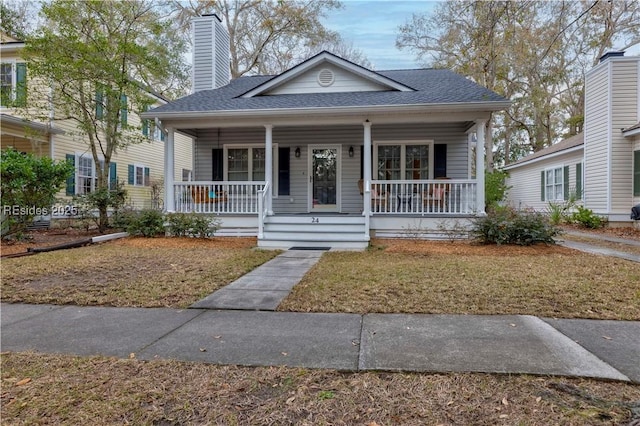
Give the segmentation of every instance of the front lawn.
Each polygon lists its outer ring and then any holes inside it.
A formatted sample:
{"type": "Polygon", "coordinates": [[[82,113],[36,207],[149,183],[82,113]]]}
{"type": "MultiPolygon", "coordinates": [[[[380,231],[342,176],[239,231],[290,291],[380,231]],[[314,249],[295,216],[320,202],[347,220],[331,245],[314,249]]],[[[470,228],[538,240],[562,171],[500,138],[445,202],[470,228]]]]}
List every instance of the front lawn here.
{"type": "Polygon", "coordinates": [[[184,308],[236,279],[277,255],[274,251],[253,250],[255,239],[231,238],[216,238],[209,240],[186,238],[129,238],[87,247],[50,252],[27,257],[2,260],[2,302],[9,302],[90,305],[130,307],[165,307],[184,308]]]}
{"type": "Polygon", "coordinates": [[[372,372],[354,373],[281,367],[248,367],[222,366],[161,360],[149,362],[98,357],[80,357],[26,353],[6,353],[1,356],[2,385],[1,414],[3,424],[20,425],[42,424],[57,425],[103,424],[166,425],[192,424],[249,425],[437,425],[628,425],[640,399],[640,387],[625,383],[580,379],[478,374],[419,374],[372,372]]]}
{"type": "Polygon", "coordinates": [[[525,314],[550,317],[640,320],[640,264],[624,260],[588,254],[556,246],[517,247],[513,246],[481,246],[468,243],[381,240],[374,243],[373,248],[365,252],[330,252],[302,279],[278,310],[314,312],[469,314],[525,314]]]}

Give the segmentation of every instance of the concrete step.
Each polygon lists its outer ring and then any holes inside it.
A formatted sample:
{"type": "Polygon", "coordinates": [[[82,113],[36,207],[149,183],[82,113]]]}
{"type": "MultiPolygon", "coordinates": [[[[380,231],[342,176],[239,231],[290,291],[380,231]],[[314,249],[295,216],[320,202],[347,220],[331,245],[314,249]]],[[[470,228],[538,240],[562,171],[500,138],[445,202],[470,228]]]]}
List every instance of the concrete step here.
{"type": "Polygon", "coordinates": [[[300,241],[329,242],[359,241],[367,241],[363,231],[355,233],[313,232],[273,232],[265,231],[263,240],[276,240],[283,241],[287,240],[295,242],[300,241]]]}
{"type": "Polygon", "coordinates": [[[308,215],[279,215],[266,217],[265,224],[311,224],[315,225],[320,224],[360,224],[364,225],[365,221],[363,216],[357,215],[314,215],[308,215]]]}
{"type": "Polygon", "coordinates": [[[364,250],[368,247],[369,241],[328,241],[306,240],[291,240],[263,239],[258,241],[258,247],[276,249],[288,249],[294,247],[305,247],[328,248],[335,250],[364,250]]]}
{"type": "Polygon", "coordinates": [[[313,223],[311,224],[307,223],[303,224],[295,223],[265,223],[265,232],[293,232],[297,233],[300,232],[323,233],[364,233],[364,224],[342,223],[313,223]]]}

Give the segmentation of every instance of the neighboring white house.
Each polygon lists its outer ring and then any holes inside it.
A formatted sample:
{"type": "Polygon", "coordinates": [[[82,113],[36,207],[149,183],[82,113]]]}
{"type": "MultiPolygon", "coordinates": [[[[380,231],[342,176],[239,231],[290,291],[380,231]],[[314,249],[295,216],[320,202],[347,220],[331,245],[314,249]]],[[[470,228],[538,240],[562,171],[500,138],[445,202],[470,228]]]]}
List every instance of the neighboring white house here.
{"type": "Polygon", "coordinates": [[[625,57],[623,52],[610,52],[602,57],[599,64],[586,74],[585,85],[585,117],[583,133],[533,154],[505,167],[510,174],[508,184],[512,186],[508,198],[511,205],[522,208],[527,207],[544,210],[550,201],[565,201],[572,190],[578,190],[584,206],[605,217],[612,223],[630,223],[630,212],[632,207],[640,202],[640,56],[625,57]]]}
{"type": "Polygon", "coordinates": [[[258,235],[258,246],[285,247],[298,246],[365,247],[371,234],[399,235],[410,226],[435,227],[446,219],[467,219],[484,210],[484,156],[485,126],[492,113],[507,108],[511,102],[491,91],[449,70],[424,69],[372,71],[325,51],[277,75],[242,77],[229,82],[229,40],[219,19],[213,15],[194,19],[194,93],[142,114],[143,118],[160,119],[168,132],[167,154],[165,161],[166,208],[170,211],[194,211],[219,215],[223,226],[258,235]],[[194,183],[174,182],[175,164],[172,147],[178,133],[194,137],[194,183]],[[474,136],[479,141],[473,156],[474,136]],[[472,177],[473,163],[479,174],[472,177]]]}
{"type": "MultiPolygon", "coordinates": [[[[29,99],[36,92],[28,89],[39,82],[29,79],[28,65],[20,56],[25,43],[3,35],[0,44],[0,80],[1,84],[0,119],[0,149],[12,147],[22,152],[32,153],[37,156],[46,156],[56,160],[66,160],[72,162],[76,169],[74,176],[67,181],[66,188],[60,194],[61,198],[87,193],[95,189],[96,181],[96,167],[88,143],[84,137],[78,135],[75,123],[70,120],[49,120],[43,123],[21,117],[22,109],[16,107],[29,106],[29,99]]],[[[166,134],[160,131],[160,127],[149,124],[141,127],[141,131],[148,137],[148,142],[129,146],[120,150],[113,156],[110,166],[110,182],[120,181],[124,183],[130,201],[135,208],[152,208],[152,201],[150,186],[153,181],[160,182],[164,179],[164,151],[166,134]]],[[[173,179],[177,181],[188,180],[193,171],[192,138],[180,134],[174,144],[175,162],[173,179]]],[[[132,105],[128,105],[125,99],[126,110],[123,115],[130,125],[140,126],[140,119],[132,105]]],[[[157,106],[164,104],[168,101],[150,93],[150,97],[157,106]]]]}

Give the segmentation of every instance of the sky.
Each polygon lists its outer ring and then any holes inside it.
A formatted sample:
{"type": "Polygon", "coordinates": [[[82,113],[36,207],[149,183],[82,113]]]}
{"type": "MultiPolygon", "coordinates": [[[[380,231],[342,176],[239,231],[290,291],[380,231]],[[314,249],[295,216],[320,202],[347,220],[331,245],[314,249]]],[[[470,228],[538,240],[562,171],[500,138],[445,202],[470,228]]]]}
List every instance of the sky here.
{"type": "Polygon", "coordinates": [[[415,62],[413,53],[405,49],[401,51],[395,47],[396,36],[399,32],[399,27],[410,19],[413,13],[420,13],[431,12],[436,2],[423,0],[342,0],[344,7],[339,10],[331,11],[323,22],[329,29],[339,32],[346,41],[353,43],[354,47],[362,51],[377,70],[412,68],[418,68],[422,65],[415,62]]]}

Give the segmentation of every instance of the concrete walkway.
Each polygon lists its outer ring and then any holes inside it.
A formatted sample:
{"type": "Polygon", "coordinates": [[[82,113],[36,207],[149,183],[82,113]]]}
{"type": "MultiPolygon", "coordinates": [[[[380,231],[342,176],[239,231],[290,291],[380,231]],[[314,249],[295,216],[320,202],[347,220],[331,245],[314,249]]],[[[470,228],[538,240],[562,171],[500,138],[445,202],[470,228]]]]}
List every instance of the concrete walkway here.
{"type": "Polygon", "coordinates": [[[610,242],[625,245],[632,247],[640,247],[640,241],[597,234],[568,230],[563,232],[567,235],[592,239],[594,242],[582,242],[560,239],[556,241],[559,245],[569,248],[589,253],[619,258],[636,262],[640,262],[640,256],[635,254],[609,248],[598,245],[598,241],[610,242]]]}
{"type": "Polygon", "coordinates": [[[261,366],[282,365],[313,368],[327,368],[352,371],[381,370],[393,371],[519,373],[589,377],[640,382],[640,322],[548,319],[522,315],[504,316],[376,314],[339,314],[190,309],[113,308],[14,304],[1,304],[2,351],[21,351],[126,357],[133,353],[136,358],[148,360],[162,358],[222,364],[261,366]]]}
{"type": "Polygon", "coordinates": [[[262,265],[228,285],[192,305],[191,308],[251,310],[274,311],[281,302],[308,271],[312,266],[316,264],[325,251],[321,250],[288,250],[262,265]]]}

